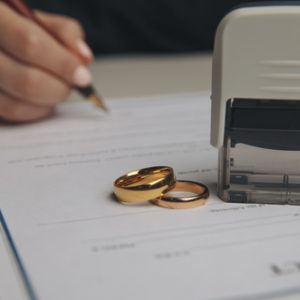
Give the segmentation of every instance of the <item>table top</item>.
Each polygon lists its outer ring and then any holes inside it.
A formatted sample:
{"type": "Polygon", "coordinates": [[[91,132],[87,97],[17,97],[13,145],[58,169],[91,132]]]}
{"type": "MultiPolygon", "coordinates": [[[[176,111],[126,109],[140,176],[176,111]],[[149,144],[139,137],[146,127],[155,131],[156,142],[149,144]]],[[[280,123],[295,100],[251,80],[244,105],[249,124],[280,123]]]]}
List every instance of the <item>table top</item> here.
{"type": "Polygon", "coordinates": [[[198,54],[183,55],[135,56],[129,56],[108,57],[98,58],[91,67],[94,78],[95,85],[104,98],[122,97],[146,96],[150,95],[169,94],[205,91],[210,90],[211,74],[211,54],[207,53],[198,54]]]}

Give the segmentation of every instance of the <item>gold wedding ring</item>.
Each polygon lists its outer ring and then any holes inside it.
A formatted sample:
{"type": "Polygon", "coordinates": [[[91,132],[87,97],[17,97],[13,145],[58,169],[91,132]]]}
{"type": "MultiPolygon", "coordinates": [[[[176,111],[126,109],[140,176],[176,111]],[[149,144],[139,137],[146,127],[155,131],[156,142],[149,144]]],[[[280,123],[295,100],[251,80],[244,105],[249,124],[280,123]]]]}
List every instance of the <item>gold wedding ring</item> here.
{"type": "Polygon", "coordinates": [[[190,181],[184,181],[178,180],[173,188],[163,195],[151,201],[153,203],[160,206],[167,208],[181,209],[182,208],[192,208],[204,205],[209,197],[209,192],[208,188],[204,185],[196,182],[190,181]],[[191,196],[172,196],[173,193],[191,193],[191,196]]]}
{"type": "Polygon", "coordinates": [[[151,167],[133,171],[126,174],[122,176],[115,180],[114,185],[114,193],[118,199],[120,201],[124,203],[134,203],[143,202],[158,198],[171,189],[175,186],[175,177],[173,169],[171,167],[163,166],[154,166],[156,167],[151,167]]]}

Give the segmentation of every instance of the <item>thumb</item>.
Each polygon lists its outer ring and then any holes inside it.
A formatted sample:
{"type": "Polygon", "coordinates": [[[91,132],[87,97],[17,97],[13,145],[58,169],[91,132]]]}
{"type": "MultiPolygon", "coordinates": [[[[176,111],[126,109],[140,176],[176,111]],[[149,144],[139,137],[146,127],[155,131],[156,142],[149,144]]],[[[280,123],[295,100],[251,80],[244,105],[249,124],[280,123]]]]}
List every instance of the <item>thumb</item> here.
{"type": "Polygon", "coordinates": [[[45,25],[49,30],[57,39],[74,53],[80,57],[82,61],[88,64],[93,60],[93,54],[90,48],[87,44],[84,39],[85,35],[82,27],[78,21],[72,18],[59,15],[46,13],[38,11],[36,15],[45,25]]]}

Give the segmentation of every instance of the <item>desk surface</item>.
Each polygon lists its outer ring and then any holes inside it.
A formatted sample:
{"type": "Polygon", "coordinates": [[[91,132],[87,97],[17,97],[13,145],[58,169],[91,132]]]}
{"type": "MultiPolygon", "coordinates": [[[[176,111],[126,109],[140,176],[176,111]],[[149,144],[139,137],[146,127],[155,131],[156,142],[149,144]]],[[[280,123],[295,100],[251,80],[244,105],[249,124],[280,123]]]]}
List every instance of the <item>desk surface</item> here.
{"type": "Polygon", "coordinates": [[[197,92],[210,89],[211,75],[211,54],[194,54],[192,55],[152,56],[116,57],[109,57],[97,59],[92,68],[95,84],[101,93],[105,98],[118,97],[126,97],[165,94],[192,92],[197,92]]]}

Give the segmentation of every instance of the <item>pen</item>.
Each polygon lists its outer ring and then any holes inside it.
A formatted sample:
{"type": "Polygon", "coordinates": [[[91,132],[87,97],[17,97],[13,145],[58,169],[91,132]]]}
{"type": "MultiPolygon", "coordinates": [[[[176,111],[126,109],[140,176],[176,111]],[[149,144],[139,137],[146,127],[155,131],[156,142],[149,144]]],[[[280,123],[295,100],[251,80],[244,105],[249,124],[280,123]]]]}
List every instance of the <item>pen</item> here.
{"type": "MultiPolygon", "coordinates": [[[[48,33],[57,40],[59,39],[47,28],[47,27],[34,13],[31,9],[25,2],[24,0],[2,0],[2,2],[3,2],[10,6],[13,10],[17,12],[21,15],[30,19],[41,27],[48,33]]],[[[75,87],[78,92],[88,100],[88,101],[92,103],[103,110],[106,111],[108,110],[101,97],[97,94],[95,88],[91,85],[89,85],[85,87],[75,87]]]]}
{"type": "MultiPolygon", "coordinates": [[[[3,231],[3,236],[6,240],[9,251],[10,251],[15,263],[20,275],[25,288],[27,293],[30,300],[36,300],[38,299],[35,292],[27,273],[22,260],[19,254],[7,224],[5,219],[0,209],[0,234],[1,236],[1,231],[3,231]]],[[[27,296],[26,299],[28,299],[27,296]]]]}

